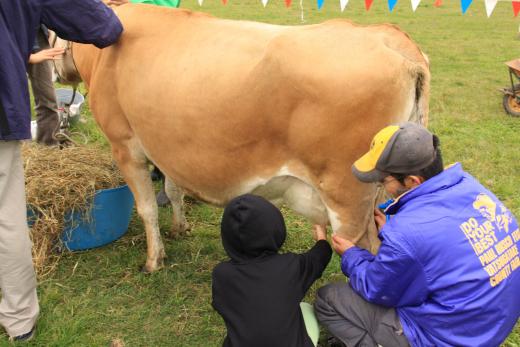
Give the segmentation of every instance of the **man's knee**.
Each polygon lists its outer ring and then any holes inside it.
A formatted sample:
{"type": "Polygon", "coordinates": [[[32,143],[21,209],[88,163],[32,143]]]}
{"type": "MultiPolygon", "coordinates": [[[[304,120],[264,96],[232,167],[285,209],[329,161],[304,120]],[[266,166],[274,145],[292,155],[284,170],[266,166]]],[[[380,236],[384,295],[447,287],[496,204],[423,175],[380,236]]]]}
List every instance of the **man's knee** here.
{"type": "Polygon", "coordinates": [[[333,301],[339,297],[351,296],[354,292],[348,282],[335,282],[337,283],[332,283],[324,286],[320,288],[317,292],[317,299],[324,300],[333,300],[333,301]]]}
{"type": "Polygon", "coordinates": [[[332,311],[336,310],[334,308],[340,301],[347,300],[350,295],[351,289],[349,284],[345,282],[340,282],[336,283],[332,283],[318,289],[316,296],[315,304],[315,308],[316,312],[332,311]]]}
{"type": "Polygon", "coordinates": [[[333,291],[334,293],[333,287],[332,289],[333,284],[329,284],[322,287],[317,290],[315,302],[315,306],[322,306],[327,303],[330,302],[330,297],[333,296],[333,291]]]}

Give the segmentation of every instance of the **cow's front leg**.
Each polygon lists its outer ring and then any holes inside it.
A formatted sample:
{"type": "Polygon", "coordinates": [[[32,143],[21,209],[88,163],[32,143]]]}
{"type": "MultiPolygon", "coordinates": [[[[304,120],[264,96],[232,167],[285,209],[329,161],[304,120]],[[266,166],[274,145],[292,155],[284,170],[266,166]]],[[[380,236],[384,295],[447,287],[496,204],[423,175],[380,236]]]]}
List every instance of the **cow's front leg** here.
{"type": "Polygon", "coordinates": [[[166,194],[170,200],[173,211],[172,222],[172,228],[170,234],[171,237],[177,237],[185,234],[189,235],[191,228],[187,222],[185,217],[184,200],[183,202],[184,195],[184,191],[180,188],[175,185],[169,178],[166,178],[165,183],[165,190],[166,194]]]}
{"type": "Polygon", "coordinates": [[[113,155],[121,171],[133,194],[135,199],[137,211],[143,222],[145,228],[147,245],[147,258],[146,263],[142,269],[143,272],[153,272],[164,266],[165,255],[164,246],[160,234],[158,222],[158,209],[151,179],[147,164],[148,161],[140,147],[131,140],[125,141],[124,145],[112,143],[112,147],[113,155]]]}

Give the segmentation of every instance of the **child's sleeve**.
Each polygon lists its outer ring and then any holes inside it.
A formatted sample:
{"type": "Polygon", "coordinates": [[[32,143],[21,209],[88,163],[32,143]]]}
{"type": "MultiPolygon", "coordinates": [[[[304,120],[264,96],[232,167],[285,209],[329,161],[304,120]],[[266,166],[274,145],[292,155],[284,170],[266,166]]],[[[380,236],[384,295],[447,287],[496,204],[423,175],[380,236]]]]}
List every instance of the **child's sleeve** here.
{"type": "Polygon", "coordinates": [[[216,311],[220,313],[221,304],[220,301],[220,294],[219,273],[219,266],[217,265],[214,269],[212,273],[212,306],[216,311]]]}
{"type": "Polygon", "coordinates": [[[321,277],[324,270],[330,261],[332,254],[332,249],[329,243],[325,240],[318,240],[315,244],[307,253],[300,254],[301,266],[301,274],[304,293],[306,292],[314,282],[316,280],[321,277]]]}

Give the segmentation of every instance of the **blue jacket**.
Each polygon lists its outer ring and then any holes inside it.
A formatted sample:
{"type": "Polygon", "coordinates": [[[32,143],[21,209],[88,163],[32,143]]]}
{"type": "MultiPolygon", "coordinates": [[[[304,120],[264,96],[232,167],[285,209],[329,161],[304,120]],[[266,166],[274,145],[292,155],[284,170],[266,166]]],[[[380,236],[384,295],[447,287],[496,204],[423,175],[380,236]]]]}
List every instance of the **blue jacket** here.
{"type": "Polygon", "coordinates": [[[355,247],[348,250],[342,255],[342,269],[354,290],[368,301],[385,306],[395,307],[406,335],[412,346],[499,346],[512,330],[520,314],[520,261],[518,253],[520,234],[516,220],[498,199],[471,176],[463,171],[460,164],[456,164],[443,172],[404,194],[384,211],[394,216],[385,224],[380,233],[382,244],[376,257],[363,249],[355,247]]]}
{"type": "Polygon", "coordinates": [[[123,29],[121,24],[112,10],[98,0],[0,0],[0,48],[2,52],[0,56],[0,140],[18,140],[31,138],[30,127],[30,117],[31,117],[26,69],[29,56],[33,46],[38,27],[42,24],[55,31],[61,38],[84,43],[92,43],[101,48],[110,45],[117,40],[123,29]]]}

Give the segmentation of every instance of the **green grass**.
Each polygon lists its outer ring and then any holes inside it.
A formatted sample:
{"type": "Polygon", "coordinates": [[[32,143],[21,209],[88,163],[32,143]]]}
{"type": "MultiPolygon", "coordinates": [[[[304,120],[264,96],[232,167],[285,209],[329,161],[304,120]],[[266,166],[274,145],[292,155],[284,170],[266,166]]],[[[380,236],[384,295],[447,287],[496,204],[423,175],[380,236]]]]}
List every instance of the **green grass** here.
{"type": "MultiPolygon", "coordinates": [[[[223,322],[211,307],[211,269],[225,257],[219,237],[221,210],[205,205],[190,205],[187,210],[188,221],[193,225],[193,235],[174,240],[165,236],[170,226],[171,211],[162,207],[160,216],[168,257],[165,269],[150,275],[139,273],[139,267],[145,262],[146,246],[141,222],[135,215],[128,234],[116,242],[100,249],[64,255],[54,276],[40,283],[39,294],[42,311],[37,336],[30,346],[107,346],[114,338],[120,338],[129,346],[219,346],[225,333],[223,322]]],[[[440,136],[447,162],[460,161],[466,169],[497,194],[516,215],[520,217],[520,156],[519,145],[520,119],[511,118],[504,113],[498,88],[508,85],[508,72],[503,62],[518,57],[517,25],[508,2],[499,2],[491,19],[486,18],[483,1],[475,1],[465,15],[461,15],[459,1],[450,1],[440,8],[433,7],[433,1],[423,0],[416,13],[412,13],[410,3],[403,0],[398,3],[393,13],[389,12],[385,1],[376,1],[367,14],[362,0],[352,0],[344,13],[339,12],[339,1],[327,1],[320,12],[314,3],[304,1],[304,15],[306,23],[317,23],[330,18],[346,18],[364,24],[387,22],[395,23],[410,34],[430,58],[432,74],[430,112],[430,127],[440,136]]],[[[205,0],[202,10],[220,17],[294,25],[301,25],[299,3],[295,1],[291,9],[286,9],[280,0],[270,2],[264,9],[260,1],[232,1],[226,7],[216,0],[205,0]]],[[[308,223],[284,210],[290,235],[283,249],[296,252],[305,250],[313,244],[308,223]]],[[[336,255],[323,276],[307,296],[310,302],[317,287],[330,281],[343,280],[336,255]]],[[[107,144],[85,110],[89,123],[79,127],[91,140],[107,144]]],[[[510,347],[520,347],[520,327],[516,327],[504,345],[510,347]]],[[[183,1],[182,7],[199,9],[195,0],[183,1]]],[[[8,346],[6,335],[0,335],[0,346],[8,346]]]]}

